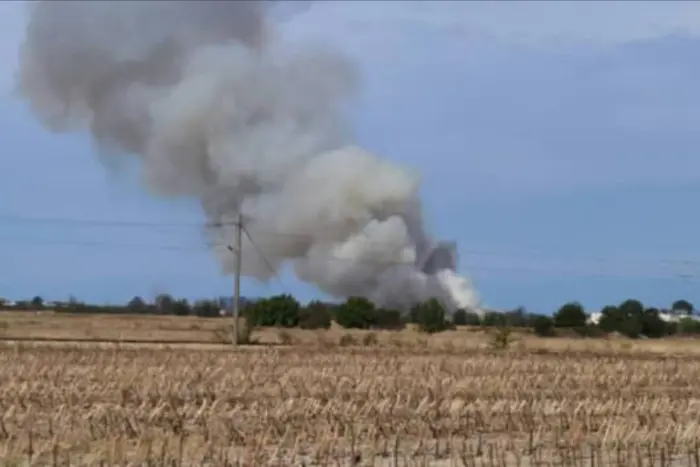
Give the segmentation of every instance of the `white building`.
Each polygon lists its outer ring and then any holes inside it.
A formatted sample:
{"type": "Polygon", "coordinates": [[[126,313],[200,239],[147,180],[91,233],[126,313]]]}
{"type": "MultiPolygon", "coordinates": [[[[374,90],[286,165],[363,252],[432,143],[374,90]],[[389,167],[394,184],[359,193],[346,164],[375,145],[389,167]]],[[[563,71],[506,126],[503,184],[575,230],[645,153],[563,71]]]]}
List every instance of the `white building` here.
{"type": "MultiPolygon", "coordinates": [[[[692,315],[687,315],[681,312],[675,312],[671,310],[659,310],[659,318],[665,322],[676,323],[685,318],[689,318],[696,321],[700,321],[700,316],[692,315]]],[[[599,323],[602,316],[602,312],[594,312],[589,315],[587,322],[589,324],[597,325],[599,323]]]]}

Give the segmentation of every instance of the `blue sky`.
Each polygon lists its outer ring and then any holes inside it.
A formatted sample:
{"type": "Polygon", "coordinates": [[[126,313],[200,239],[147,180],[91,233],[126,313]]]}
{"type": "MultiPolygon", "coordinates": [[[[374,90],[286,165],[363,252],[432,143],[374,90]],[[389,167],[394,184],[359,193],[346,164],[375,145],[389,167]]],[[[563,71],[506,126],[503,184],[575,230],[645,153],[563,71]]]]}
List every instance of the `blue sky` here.
{"type": "MultiPolygon", "coordinates": [[[[549,313],[566,300],[580,300],[590,310],[631,297],[661,307],[680,297],[700,303],[700,221],[695,214],[700,196],[700,90],[700,4],[695,2],[488,2],[329,2],[315,5],[283,25],[283,32],[294,38],[316,38],[336,45],[357,59],[365,81],[353,111],[353,122],[359,143],[422,174],[426,215],[436,236],[459,242],[461,271],[472,277],[486,304],[500,309],[524,305],[531,311],[549,313]]],[[[194,202],[153,199],[140,187],[137,167],[104,167],[84,135],[55,135],[44,131],[12,93],[13,74],[24,21],[22,3],[2,2],[0,8],[0,127],[0,296],[18,299],[38,294],[60,300],[72,295],[87,300],[116,302],[163,292],[193,298],[229,294],[232,285],[203,247],[197,223],[202,219],[194,202]],[[19,221],[12,216],[192,224],[160,229],[19,221]]],[[[290,291],[307,300],[318,293],[284,273],[281,283],[259,284],[244,280],[244,294],[252,296],[290,291]]]]}

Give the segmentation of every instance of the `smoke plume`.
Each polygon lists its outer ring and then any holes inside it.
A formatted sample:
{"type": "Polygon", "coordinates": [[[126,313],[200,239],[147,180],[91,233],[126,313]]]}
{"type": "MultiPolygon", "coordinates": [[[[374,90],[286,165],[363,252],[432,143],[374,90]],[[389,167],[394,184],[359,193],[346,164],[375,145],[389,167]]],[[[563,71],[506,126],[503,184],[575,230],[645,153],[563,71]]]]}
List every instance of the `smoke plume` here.
{"type": "Polygon", "coordinates": [[[404,308],[429,297],[438,297],[451,308],[478,308],[478,300],[468,281],[455,274],[456,253],[453,244],[434,243],[423,228],[416,176],[352,144],[343,111],[358,87],[358,74],[349,58],[317,44],[283,42],[275,30],[271,14],[276,7],[274,2],[234,1],[119,1],[32,2],[26,36],[20,52],[19,90],[38,119],[51,131],[89,131],[99,151],[109,157],[139,157],[146,186],[160,196],[198,198],[210,223],[213,249],[226,273],[232,272],[233,257],[224,245],[230,243],[239,211],[255,244],[243,243],[243,275],[268,280],[284,263],[291,263],[297,276],[336,297],[364,296],[381,305],[404,308]]]}

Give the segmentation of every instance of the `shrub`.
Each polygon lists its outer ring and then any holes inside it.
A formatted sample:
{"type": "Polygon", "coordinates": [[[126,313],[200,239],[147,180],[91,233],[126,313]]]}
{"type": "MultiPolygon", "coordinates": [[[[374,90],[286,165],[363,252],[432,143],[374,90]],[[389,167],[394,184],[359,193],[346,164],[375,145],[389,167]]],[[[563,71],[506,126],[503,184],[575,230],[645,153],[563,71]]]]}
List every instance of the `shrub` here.
{"type": "Polygon", "coordinates": [[[349,346],[356,345],[356,340],[354,336],[348,333],[342,335],[339,341],[339,345],[342,346],[349,346]]]}
{"type": "Polygon", "coordinates": [[[192,310],[187,300],[184,299],[174,301],[171,305],[171,312],[178,316],[186,316],[191,314],[192,310]]]}
{"type": "Polygon", "coordinates": [[[618,307],[608,306],[603,309],[601,318],[599,323],[599,327],[606,332],[617,332],[631,338],[637,338],[642,334],[644,313],[643,305],[638,300],[627,300],[618,307]]]}
{"type": "Polygon", "coordinates": [[[314,301],[309,303],[306,307],[302,308],[299,313],[299,327],[303,329],[326,329],[330,328],[332,319],[331,313],[329,309],[329,306],[319,301],[314,301]]]}
{"type": "MultiPolygon", "coordinates": [[[[239,318],[237,331],[238,337],[238,344],[243,345],[250,345],[258,343],[252,338],[252,327],[247,324],[244,320],[239,318]]],[[[233,330],[233,326],[229,325],[224,325],[213,330],[213,337],[217,343],[224,344],[232,344],[233,330]]]]}
{"type": "Polygon", "coordinates": [[[376,334],[372,332],[365,334],[362,340],[363,345],[366,346],[373,346],[377,344],[378,342],[378,338],[376,334]]]}
{"type": "MultiPolygon", "coordinates": [[[[202,300],[194,303],[192,310],[193,314],[200,317],[214,317],[219,316],[219,308],[215,302],[208,300],[202,300]]],[[[137,304],[136,306],[142,306],[137,304]]]]}
{"type": "Polygon", "coordinates": [[[440,332],[450,328],[450,324],[446,318],[445,310],[441,303],[435,297],[424,303],[415,305],[411,310],[410,314],[411,318],[411,322],[417,324],[422,332],[431,333],[440,332]]]}
{"type": "Polygon", "coordinates": [[[484,315],[481,321],[482,325],[492,327],[505,326],[507,320],[505,315],[501,313],[495,312],[488,312],[484,314],[484,315]]]}
{"type": "Polygon", "coordinates": [[[283,294],[260,300],[247,306],[243,313],[247,321],[252,326],[265,326],[294,327],[299,324],[300,306],[299,302],[293,297],[287,294],[283,294]]]}
{"type": "Polygon", "coordinates": [[[503,313],[504,325],[510,327],[526,327],[531,324],[529,321],[529,315],[524,307],[519,307],[517,309],[503,313]]]}
{"type": "Polygon", "coordinates": [[[404,325],[404,320],[400,311],[397,310],[380,308],[375,311],[372,327],[380,329],[393,330],[403,329],[404,325]]]}
{"type": "Polygon", "coordinates": [[[508,349],[514,340],[512,336],[512,332],[510,328],[506,327],[501,327],[493,332],[491,335],[491,339],[490,343],[492,348],[498,350],[508,349]]]}
{"type": "Polygon", "coordinates": [[[364,297],[349,297],[347,301],[338,307],[336,314],[336,322],[344,328],[348,329],[352,328],[359,329],[369,329],[374,323],[376,316],[374,304],[364,297]]]}
{"type": "Polygon", "coordinates": [[[660,318],[658,309],[653,308],[644,310],[642,318],[642,328],[641,333],[646,336],[652,338],[660,338],[668,334],[670,330],[666,323],[660,318]]]}
{"type": "Polygon", "coordinates": [[[293,341],[293,339],[290,333],[285,330],[282,330],[278,332],[278,336],[279,340],[282,345],[291,345],[293,341]]]}
{"type": "Polygon", "coordinates": [[[690,317],[686,317],[679,320],[677,327],[678,333],[683,334],[700,334],[700,322],[690,317]]]}
{"type": "Polygon", "coordinates": [[[540,337],[550,337],[554,336],[554,320],[547,316],[539,315],[534,317],[533,322],[533,329],[535,334],[540,337]]]}
{"type": "Polygon", "coordinates": [[[459,309],[454,312],[452,317],[452,321],[454,325],[462,326],[467,325],[472,325],[472,326],[481,324],[481,320],[478,314],[463,309],[459,309]]]}
{"type": "Polygon", "coordinates": [[[577,302],[571,302],[562,306],[554,315],[554,326],[559,327],[576,328],[585,326],[586,324],[587,317],[581,304],[577,302]]]}

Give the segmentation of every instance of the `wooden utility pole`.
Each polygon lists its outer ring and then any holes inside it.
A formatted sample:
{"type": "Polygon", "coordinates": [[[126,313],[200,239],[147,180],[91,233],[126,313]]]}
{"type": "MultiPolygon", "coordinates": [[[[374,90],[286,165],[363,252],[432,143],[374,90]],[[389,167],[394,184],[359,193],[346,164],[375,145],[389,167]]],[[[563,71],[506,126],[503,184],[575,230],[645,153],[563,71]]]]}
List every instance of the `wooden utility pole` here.
{"type": "Polygon", "coordinates": [[[229,246],[229,250],[233,252],[235,256],[234,263],[234,283],[232,307],[233,325],[232,334],[232,345],[237,346],[239,342],[239,325],[240,303],[240,282],[242,262],[242,244],[243,218],[242,214],[239,214],[235,225],[235,237],[233,246],[229,246]]]}

